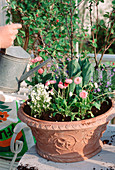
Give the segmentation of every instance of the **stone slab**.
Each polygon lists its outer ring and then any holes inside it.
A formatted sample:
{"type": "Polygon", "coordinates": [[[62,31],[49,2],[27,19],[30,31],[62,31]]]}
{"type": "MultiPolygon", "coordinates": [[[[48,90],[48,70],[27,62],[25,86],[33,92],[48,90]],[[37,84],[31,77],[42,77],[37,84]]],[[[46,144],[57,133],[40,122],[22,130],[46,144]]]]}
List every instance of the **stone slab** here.
{"type": "Polygon", "coordinates": [[[35,146],[35,145],[27,152],[24,155],[20,161],[18,165],[18,169],[21,169],[20,166],[26,167],[30,169],[32,168],[35,170],[115,170],[115,125],[108,125],[106,132],[103,134],[102,141],[106,141],[104,142],[109,144],[104,144],[102,151],[95,156],[87,160],[79,162],[71,163],[57,163],[50,161],[47,160],[39,156],[36,151],[35,146]]]}

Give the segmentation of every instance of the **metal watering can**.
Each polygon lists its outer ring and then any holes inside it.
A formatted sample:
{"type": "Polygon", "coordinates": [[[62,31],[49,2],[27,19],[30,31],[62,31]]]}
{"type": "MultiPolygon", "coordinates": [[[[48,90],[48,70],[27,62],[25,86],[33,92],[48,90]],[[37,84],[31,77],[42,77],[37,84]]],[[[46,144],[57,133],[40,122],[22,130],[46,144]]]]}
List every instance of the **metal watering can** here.
{"type": "Polygon", "coordinates": [[[18,46],[12,46],[8,48],[0,51],[0,91],[7,92],[7,93],[11,93],[19,91],[20,85],[20,83],[39,69],[45,65],[52,60],[51,59],[51,58],[48,59],[37,66],[28,72],[25,73],[27,64],[28,64],[30,57],[30,56],[22,47],[18,46]]]}

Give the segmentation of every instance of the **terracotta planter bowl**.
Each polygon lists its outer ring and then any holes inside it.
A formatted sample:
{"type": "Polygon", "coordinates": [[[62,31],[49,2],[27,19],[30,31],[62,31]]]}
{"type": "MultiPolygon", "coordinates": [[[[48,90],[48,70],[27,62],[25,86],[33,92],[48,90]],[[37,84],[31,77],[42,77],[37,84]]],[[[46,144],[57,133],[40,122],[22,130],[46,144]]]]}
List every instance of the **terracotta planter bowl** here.
{"type": "Polygon", "coordinates": [[[23,110],[23,109],[26,104],[26,102],[21,105],[21,106],[18,111],[18,115],[20,119],[28,125],[32,130],[32,132],[36,139],[37,140],[36,147],[38,154],[44,158],[56,162],[73,162],[82,161],[92,157],[101,151],[103,145],[101,140],[100,139],[103,133],[106,129],[106,126],[109,121],[115,117],[115,110],[113,102],[112,103],[112,107],[105,113],[97,117],[85,120],[69,122],[60,122],[44,121],[28,116],[23,110]]]}

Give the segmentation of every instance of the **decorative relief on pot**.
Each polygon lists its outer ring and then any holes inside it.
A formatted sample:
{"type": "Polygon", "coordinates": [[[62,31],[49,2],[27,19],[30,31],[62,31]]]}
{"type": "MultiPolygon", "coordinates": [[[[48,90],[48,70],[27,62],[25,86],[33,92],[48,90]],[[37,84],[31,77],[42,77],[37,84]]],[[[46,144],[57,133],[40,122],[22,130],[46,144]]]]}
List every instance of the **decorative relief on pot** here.
{"type": "Polygon", "coordinates": [[[51,135],[51,138],[49,138],[48,142],[54,146],[56,150],[59,154],[63,151],[68,152],[69,151],[73,151],[75,146],[76,142],[78,142],[74,136],[70,135],[60,135],[57,133],[55,133],[51,135]]]}
{"type": "Polygon", "coordinates": [[[86,144],[93,144],[93,145],[99,140],[102,135],[102,134],[106,129],[106,125],[107,124],[103,125],[90,129],[86,130],[84,130],[84,136],[83,134],[84,138],[83,136],[83,142],[86,144]]]}
{"type": "Polygon", "coordinates": [[[101,134],[97,131],[98,132],[94,132],[94,130],[91,131],[87,132],[89,131],[86,132],[85,130],[84,134],[83,141],[85,144],[90,144],[88,143],[92,144],[96,144],[95,143],[98,139],[100,135],[101,134]]]}

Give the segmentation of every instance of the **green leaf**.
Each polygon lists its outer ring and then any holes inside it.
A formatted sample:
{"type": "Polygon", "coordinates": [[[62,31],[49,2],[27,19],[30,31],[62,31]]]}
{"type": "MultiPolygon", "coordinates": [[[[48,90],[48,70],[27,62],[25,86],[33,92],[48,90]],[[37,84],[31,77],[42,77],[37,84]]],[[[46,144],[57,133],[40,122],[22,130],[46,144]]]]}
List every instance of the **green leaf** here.
{"type": "Polygon", "coordinates": [[[82,66],[82,72],[83,82],[83,86],[87,84],[88,84],[91,79],[91,77],[93,74],[94,69],[92,65],[89,61],[88,58],[86,61],[85,59],[85,62],[82,66]]]}
{"type": "Polygon", "coordinates": [[[112,3],[114,6],[115,4],[115,0],[113,0],[112,3]]]}
{"type": "Polygon", "coordinates": [[[33,44],[34,40],[33,39],[29,39],[29,44],[33,44]]]}
{"type": "Polygon", "coordinates": [[[87,112],[92,116],[90,117],[94,117],[93,113],[91,111],[87,112]]]}
{"type": "Polygon", "coordinates": [[[74,118],[78,121],[81,120],[81,119],[77,117],[78,118],[74,118]]]}
{"type": "Polygon", "coordinates": [[[104,20],[101,20],[100,23],[100,25],[105,25],[105,24],[104,20]]]}
{"type": "Polygon", "coordinates": [[[74,113],[71,117],[71,120],[74,120],[75,116],[75,115],[74,113]]]}
{"type": "Polygon", "coordinates": [[[17,7],[13,4],[11,4],[11,8],[14,9],[17,7]]]}
{"type": "Polygon", "coordinates": [[[101,105],[96,102],[94,102],[93,105],[94,106],[98,109],[100,110],[101,105]]]}
{"type": "Polygon", "coordinates": [[[52,73],[50,73],[48,74],[43,77],[43,81],[41,82],[45,83],[46,81],[51,79],[52,77],[52,73]]]}
{"type": "Polygon", "coordinates": [[[80,72],[81,70],[79,63],[78,64],[77,60],[72,60],[68,63],[67,68],[69,72],[69,77],[70,79],[73,75],[74,76],[80,72]]]}
{"type": "Polygon", "coordinates": [[[112,29],[111,32],[111,34],[114,34],[114,29],[112,29]]]}
{"type": "Polygon", "coordinates": [[[25,35],[25,31],[20,30],[20,32],[21,32],[24,37],[25,35]]]}
{"type": "Polygon", "coordinates": [[[104,14],[104,18],[105,17],[109,18],[109,15],[108,14],[104,14]]]}
{"type": "Polygon", "coordinates": [[[75,89],[75,83],[73,81],[69,86],[69,92],[72,92],[73,93],[75,89]]]}
{"type": "Polygon", "coordinates": [[[82,89],[82,81],[80,84],[76,85],[76,94],[79,95],[79,94],[82,89]]]}
{"type": "Polygon", "coordinates": [[[17,40],[20,46],[22,43],[22,38],[19,36],[17,36],[17,40]]]}
{"type": "Polygon", "coordinates": [[[6,21],[6,24],[9,24],[10,23],[10,19],[9,17],[6,21]]]}
{"type": "Polygon", "coordinates": [[[5,6],[1,9],[3,10],[7,8],[7,6],[5,6]]]}
{"type": "Polygon", "coordinates": [[[57,113],[58,112],[54,112],[53,115],[54,118],[55,116],[57,113]]]}
{"type": "Polygon", "coordinates": [[[29,20],[29,18],[27,17],[22,17],[22,20],[29,20]]]}
{"type": "Polygon", "coordinates": [[[88,62],[87,59],[88,58],[82,59],[80,56],[78,62],[81,68],[83,68],[86,63],[88,62]]]}
{"type": "Polygon", "coordinates": [[[35,85],[31,82],[27,80],[24,81],[29,85],[33,85],[31,86],[35,85]]]}
{"type": "Polygon", "coordinates": [[[97,48],[97,44],[95,43],[91,44],[96,48],[97,48]]]}

